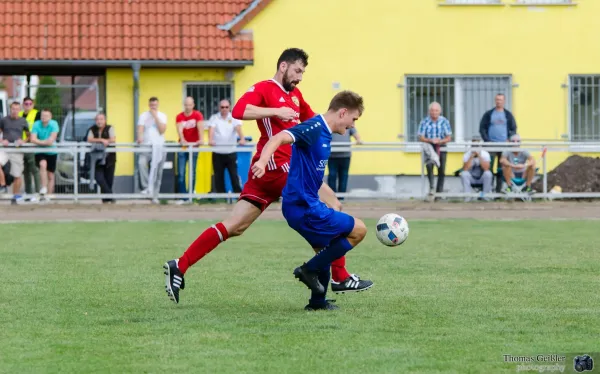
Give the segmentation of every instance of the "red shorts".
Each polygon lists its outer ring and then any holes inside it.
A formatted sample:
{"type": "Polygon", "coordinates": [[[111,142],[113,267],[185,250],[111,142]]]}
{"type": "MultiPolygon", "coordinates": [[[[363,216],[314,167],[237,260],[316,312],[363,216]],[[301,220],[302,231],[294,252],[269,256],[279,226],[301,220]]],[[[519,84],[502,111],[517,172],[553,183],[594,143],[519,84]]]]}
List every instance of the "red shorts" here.
{"type": "Polygon", "coordinates": [[[254,179],[251,169],[249,172],[248,179],[244,186],[240,195],[240,199],[246,200],[256,206],[263,211],[272,203],[279,200],[287,181],[288,173],[280,169],[272,171],[267,171],[263,177],[259,179],[254,179]]]}

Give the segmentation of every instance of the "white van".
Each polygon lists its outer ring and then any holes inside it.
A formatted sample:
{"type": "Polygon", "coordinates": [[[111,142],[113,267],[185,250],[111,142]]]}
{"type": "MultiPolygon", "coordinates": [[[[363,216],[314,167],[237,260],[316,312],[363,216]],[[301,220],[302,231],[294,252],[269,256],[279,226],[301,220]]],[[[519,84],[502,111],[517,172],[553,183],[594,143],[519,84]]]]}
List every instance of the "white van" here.
{"type": "MultiPolygon", "coordinates": [[[[60,133],[58,138],[58,142],[64,144],[75,144],[87,141],[87,133],[90,127],[94,125],[96,113],[95,111],[83,111],[79,112],[69,112],[63,122],[60,133]]],[[[68,153],[59,153],[58,156],[55,177],[55,185],[60,185],[69,190],[73,188],[74,183],[73,178],[73,166],[74,160],[72,155],[68,153]]],[[[79,170],[78,168],[79,183],[83,184],[78,190],[82,192],[86,189],[89,179],[88,170],[84,167],[85,153],[78,155],[79,170]]]]}
{"type": "Polygon", "coordinates": [[[8,96],[5,90],[0,90],[0,118],[9,115],[8,109],[8,105],[7,100],[8,102],[8,96]]]}

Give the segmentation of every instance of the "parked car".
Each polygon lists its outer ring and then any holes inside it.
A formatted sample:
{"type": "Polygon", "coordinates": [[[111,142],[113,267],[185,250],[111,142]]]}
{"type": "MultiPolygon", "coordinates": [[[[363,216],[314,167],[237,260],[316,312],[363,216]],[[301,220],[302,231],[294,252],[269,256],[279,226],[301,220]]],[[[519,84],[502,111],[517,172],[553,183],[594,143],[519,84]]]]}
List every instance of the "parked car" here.
{"type": "MultiPolygon", "coordinates": [[[[55,176],[55,183],[57,187],[62,186],[56,191],[72,191],[74,186],[74,162],[78,162],[79,192],[89,192],[89,184],[90,180],[89,173],[89,166],[85,162],[85,153],[80,153],[75,160],[72,154],[68,153],[58,153],[57,166],[55,176]]],[[[71,144],[75,145],[86,140],[87,133],[90,127],[94,125],[96,113],[95,111],[83,111],[79,112],[69,112],[64,120],[59,133],[58,142],[62,144],[71,144]]]]}

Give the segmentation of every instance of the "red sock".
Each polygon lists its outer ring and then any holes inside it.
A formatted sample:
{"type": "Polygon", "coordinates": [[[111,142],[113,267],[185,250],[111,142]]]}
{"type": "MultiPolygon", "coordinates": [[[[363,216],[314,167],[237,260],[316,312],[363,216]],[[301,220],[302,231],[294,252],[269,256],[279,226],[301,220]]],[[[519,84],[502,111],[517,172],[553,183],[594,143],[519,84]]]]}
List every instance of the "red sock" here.
{"type": "Polygon", "coordinates": [[[337,282],[341,282],[348,278],[350,275],[346,269],[345,266],[346,266],[346,262],[345,257],[342,257],[332,262],[331,267],[331,272],[333,281],[337,282]]]}
{"type": "Polygon", "coordinates": [[[189,267],[193,265],[210,252],[220,244],[228,239],[228,233],[225,227],[222,223],[218,223],[212,226],[207,229],[192,243],[179,260],[178,265],[180,271],[184,274],[189,267]]]}

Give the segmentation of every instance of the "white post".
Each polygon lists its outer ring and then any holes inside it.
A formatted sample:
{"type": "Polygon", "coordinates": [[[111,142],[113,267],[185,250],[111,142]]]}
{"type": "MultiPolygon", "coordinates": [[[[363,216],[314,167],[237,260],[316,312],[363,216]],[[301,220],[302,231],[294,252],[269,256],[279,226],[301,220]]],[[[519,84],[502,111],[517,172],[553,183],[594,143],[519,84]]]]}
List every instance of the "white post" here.
{"type": "Polygon", "coordinates": [[[79,180],[78,172],[79,156],[78,147],[77,145],[73,147],[75,148],[71,148],[71,152],[73,159],[73,176],[74,184],[73,188],[74,194],[74,202],[77,203],[78,201],[78,187],[79,183],[78,178],[79,180]]]}
{"type": "Polygon", "coordinates": [[[188,177],[188,197],[190,204],[192,201],[192,197],[195,192],[194,189],[195,185],[194,184],[194,174],[196,165],[193,165],[193,159],[194,153],[191,146],[189,146],[188,149],[188,166],[189,170],[188,177]]]}

